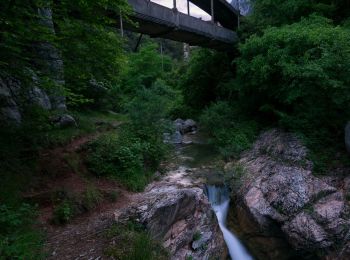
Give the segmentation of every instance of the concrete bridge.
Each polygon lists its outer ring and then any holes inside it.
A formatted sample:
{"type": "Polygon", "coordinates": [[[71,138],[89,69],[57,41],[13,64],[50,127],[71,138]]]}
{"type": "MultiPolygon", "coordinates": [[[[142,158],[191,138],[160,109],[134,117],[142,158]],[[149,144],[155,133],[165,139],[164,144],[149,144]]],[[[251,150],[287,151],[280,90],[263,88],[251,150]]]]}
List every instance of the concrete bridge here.
{"type": "Polygon", "coordinates": [[[173,0],[174,4],[174,8],[172,9],[165,7],[147,0],[127,0],[135,12],[131,16],[132,21],[137,22],[138,27],[124,22],[120,18],[120,24],[121,28],[149,35],[152,37],[158,37],[183,42],[192,45],[205,47],[225,51],[232,50],[234,44],[238,42],[238,38],[235,32],[238,22],[239,13],[228,3],[224,0],[189,0],[202,9],[212,15],[212,21],[204,21],[198,18],[179,12],[176,7],[176,0],[173,0]]]}

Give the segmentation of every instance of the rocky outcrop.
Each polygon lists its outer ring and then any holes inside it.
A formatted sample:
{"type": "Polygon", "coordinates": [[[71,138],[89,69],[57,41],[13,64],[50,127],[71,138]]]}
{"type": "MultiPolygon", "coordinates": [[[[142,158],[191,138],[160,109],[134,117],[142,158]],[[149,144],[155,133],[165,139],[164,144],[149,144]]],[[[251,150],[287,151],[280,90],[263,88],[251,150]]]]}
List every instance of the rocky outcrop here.
{"type": "Polygon", "coordinates": [[[174,131],[173,133],[164,133],[164,142],[174,144],[191,144],[192,142],[188,140],[185,135],[188,134],[195,134],[198,128],[197,124],[194,120],[190,119],[184,120],[180,119],[176,119],[173,123],[174,131]]]}
{"type": "Polygon", "coordinates": [[[9,121],[12,122],[16,124],[20,124],[22,120],[22,118],[19,106],[17,102],[17,98],[19,94],[20,86],[20,82],[9,77],[5,78],[0,76],[0,105],[1,109],[0,120],[1,118],[5,121],[9,121]]]}
{"type": "MultiPolygon", "coordinates": [[[[27,68],[19,74],[26,74],[26,80],[16,78],[15,76],[2,73],[0,75],[0,119],[8,123],[20,124],[22,120],[22,114],[27,106],[35,105],[47,110],[53,109],[55,110],[66,111],[66,101],[63,93],[65,84],[63,62],[60,51],[51,43],[47,42],[37,42],[33,44],[34,55],[35,57],[32,62],[35,69],[46,75],[52,82],[52,87],[44,90],[41,86],[41,80],[33,70],[33,68],[27,68]]],[[[39,22],[48,29],[48,33],[55,34],[51,8],[47,7],[40,7],[38,11],[39,22]]]]}
{"type": "MultiPolygon", "coordinates": [[[[37,53],[38,59],[37,65],[44,73],[48,75],[55,85],[55,87],[49,90],[48,94],[51,100],[52,108],[56,110],[60,110],[65,111],[66,107],[65,97],[63,93],[63,87],[65,83],[64,76],[64,67],[61,53],[52,43],[48,42],[40,42],[35,45],[35,49],[37,53]]],[[[41,24],[46,27],[51,34],[55,36],[55,32],[54,25],[52,15],[52,11],[50,7],[42,7],[38,9],[38,15],[40,19],[41,24]]]]}
{"type": "Polygon", "coordinates": [[[131,220],[136,221],[144,225],[153,237],[163,242],[164,247],[169,250],[172,259],[186,259],[187,257],[193,259],[223,259],[227,256],[225,243],[214,213],[202,189],[193,183],[191,179],[187,178],[181,174],[181,171],[169,172],[169,175],[158,182],[151,184],[135,203],[122,212],[119,212],[116,216],[117,222],[125,222],[131,220]]]}
{"type": "Polygon", "coordinates": [[[57,116],[53,118],[52,119],[52,123],[56,126],[60,128],[63,128],[75,126],[76,127],[77,125],[76,120],[71,116],[67,114],[62,114],[64,115],[57,116]]]}
{"type": "MultiPolygon", "coordinates": [[[[349,206],[343,190],[339,190],[320,179],[312,175],[312,164],[307,158],[307,150],[294,135],[277,130],[272,130],[262,134],[258,139],[251,150],[243,155],[238,163],[244,172],[244,176],[241,180],[242,184],[233,194],[238,200],[235,214],[244,232],[243,236],[248,237],[248,244],[255,243],[251,249],[259,258],[280,259],[285,259],[289,257],[285,250],[290,245],[299,252],[306,254],[316,254],[321,253],[334,256],[339,259],[344,258],[349,237],[350,222],[349,215],[349,206]],[[333,248],[342,248],[336,253],[333,248]],[[277,244],[283,251],[278,251],[277,244]]],[[[289,250],[291,254],[295,253],[289,250]]],[[[350,254],[345,256],[349,258],[350,254]]]]}
{"type": "Polygon", "coordinates": [[[252,12],[253,4],[253,0],[232,0],[231,3],[231,4],[235,9],[239,10],[241,15],[245,16],[250,14],[252,12]]]}
{"type": "Polygon", "coordinates": [[[176,131],[179,131],[182,135],[187,133],[194,132],[197,130],[197,124],[194,120],[190,119],[184,120],[180,119],[176,119],[174,122],[174,126],[176,131]]]}

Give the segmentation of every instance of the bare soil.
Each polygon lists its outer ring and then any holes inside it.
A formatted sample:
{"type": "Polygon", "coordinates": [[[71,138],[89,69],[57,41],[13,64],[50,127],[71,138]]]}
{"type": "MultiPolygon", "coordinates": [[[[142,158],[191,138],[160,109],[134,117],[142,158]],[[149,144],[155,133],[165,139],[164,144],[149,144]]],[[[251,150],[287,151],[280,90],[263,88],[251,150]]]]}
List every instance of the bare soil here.
{"type": "Polygon", "coordinates": [[[30,188],[28,192],[22,195],[27,199],[38,203],[39,207],[38,225],[46,234],[45,251],[47,255],[47,259],[107,259],[103,252],[110,242],[104,235],[104,231],[114,223],[114,213],[124,208],[134,201],[138,194],[130,192],[116,182],[112,180],[104,178],[98,178],[89,173],[87,168],[84,163],[84,145],[98,137],[99,134],[95,134],[78,138],[64,146],[46,150],[40,153],[38,167],[38,175],[33,183],[29,184],[30,188]],[[117,195],[114,201],[104,198],[95,208],[73,218],[68,224],[62,225],[51,224],[54,210],[54,203],[52,197],[55,192],[61,191],[65,191],[78,196],[82,194],[90,184],[103,194],[107,194],[112,192],[117,195]]]}

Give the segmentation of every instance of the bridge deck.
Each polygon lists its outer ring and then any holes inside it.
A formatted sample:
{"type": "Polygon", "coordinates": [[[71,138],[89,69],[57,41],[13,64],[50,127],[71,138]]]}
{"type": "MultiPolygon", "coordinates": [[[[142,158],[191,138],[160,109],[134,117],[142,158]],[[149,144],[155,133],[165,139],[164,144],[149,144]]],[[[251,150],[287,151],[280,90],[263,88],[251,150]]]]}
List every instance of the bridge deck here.
{"type": "Polygon", "coordinates": [[[233,31],[203,20],[179,12],[146,0],[127,0],[134,10],[134,13],[131,18],[134,21],[138,23],[137,27],[128,24],[124,25],[126,29],[150,35],[152,37],[159,37],[187,43],[193,45],[211,48],[221,50],[227,50],[232,49],[234,44],[238,42],[237,34],[233,31]]]}

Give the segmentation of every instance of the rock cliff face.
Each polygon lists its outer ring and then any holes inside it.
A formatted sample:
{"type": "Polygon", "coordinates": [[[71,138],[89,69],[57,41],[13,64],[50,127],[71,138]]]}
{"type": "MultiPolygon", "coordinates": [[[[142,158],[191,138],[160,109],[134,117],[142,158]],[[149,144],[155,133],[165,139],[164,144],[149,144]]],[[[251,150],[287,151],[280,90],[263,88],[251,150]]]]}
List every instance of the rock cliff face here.
{"type": "Polygon", "coordinates": [[[232,193],[239,201],[233,211],[241,230],[242,235],[247,241],[250,248],[257,257],[263,259],[287,259],[296,252],[305,255],[327,256],[331,259],[349,259],[350,232],[349,203],[345,197],[347,190],[333,187],[321,179],[312,175],[312,164],[307,158],[307,150],[295,136],[278,130],[272,130],[262,134],[258,139],[251,150],[243,155],[239,163],[244,172],[240,188],[232,193]],[[297,251],[289,250],[290,245],[297,251]]]}
{"type": "Polygon", "coordinates": [[[131,220],[136,221],[144,225],[153,237],[163,242],[164,247],[170,251],[171,259],[186,259],[186,257],[193,259],[226,259],[227,255],[226,246],[214,213],[202,189],[189,178],[183,175],[184,173],[180,171],[173,171],[161,181],[151,184],[135,203],[122,212],[119,212],[116,216],[117,222],[125,222],[131,220]]]}
{"type": "MultiPolygon", "coordinates": [[[[55,86],[47,91],[40,88],[40,79],[32,69],[27,68],[26,74],[28,75],[28,80],[26,82],[22,82],[11,75],[5,75],[0,72],[0,119],[7,122],[12,122],[16,124],[20,124],[22,120],[22,112],[27,105],[36,105],[46,110],[50,110],[51,109],[65,111],[66,109],[66,105],[65,98],[63,94],[63,88],[65,83],[64,78],[63,61],[60,53],[57,48],[50,43],[46,42],[33,43],[33,48],[36,58],[33,62],[34,67],[50,77],[55,86]]],[[[48,29],[50,33],[55,34],[55,32],[52,17],[52,12],[50,8],[39,8],[38,11],[39,22],[48,29]]]]}
{"type": "Polygon", "coordinates": [[[229,3],[238,10],[239,8],[241,15],[245,16],[250,14],[252,11],[252,1],[254,0],[233,0],[229,3]]]}

